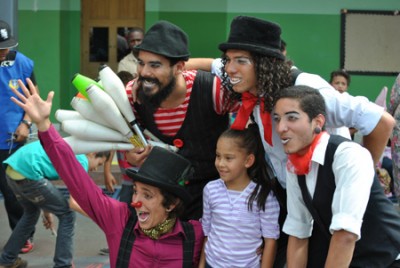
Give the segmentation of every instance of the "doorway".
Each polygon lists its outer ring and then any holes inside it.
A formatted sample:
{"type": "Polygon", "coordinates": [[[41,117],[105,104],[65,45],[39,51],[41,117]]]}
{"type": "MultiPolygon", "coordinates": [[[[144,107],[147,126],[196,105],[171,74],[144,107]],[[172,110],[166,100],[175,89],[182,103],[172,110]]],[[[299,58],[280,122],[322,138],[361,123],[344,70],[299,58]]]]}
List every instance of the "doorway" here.
{"type": "Polygon", "coordinates": [[[125,44],[125,35],[130,28],[134,26],[144,28],[145,0],[81,0],[81,73],[95,80],[98,76],[99,67],[103,64],[107,64],[112,70],[117,71],[118,61],[130,51],[125,44]]]}

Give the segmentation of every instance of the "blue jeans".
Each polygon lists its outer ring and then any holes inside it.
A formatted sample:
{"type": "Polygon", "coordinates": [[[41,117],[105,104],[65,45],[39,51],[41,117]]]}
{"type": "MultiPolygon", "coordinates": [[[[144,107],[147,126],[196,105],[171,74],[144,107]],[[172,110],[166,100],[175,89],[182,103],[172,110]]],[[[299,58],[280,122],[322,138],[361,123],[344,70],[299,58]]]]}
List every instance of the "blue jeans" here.
{"type": "Polygon", "coordinates": [[[37,181],[26,179],[19,181],[15,181],[7,176],[7,180],[10,187],[13,191],[24,210],[23,215],[11,235],[11,236],[4,247],[3,252],[0,258],[0,263],[5,264],[13,263],[18,256],[19,252],[35,227],[42,209],[50,212],[57,216],[58,220],[58,233],[56,241],[55,255],[53,259],[54,263],[54,267],[68,267],[72,265],[73,249],[73,241],[75,218],[75,213],[69,207],[68,201],[58,189],[46,179],[41,179],[37,181]]]}

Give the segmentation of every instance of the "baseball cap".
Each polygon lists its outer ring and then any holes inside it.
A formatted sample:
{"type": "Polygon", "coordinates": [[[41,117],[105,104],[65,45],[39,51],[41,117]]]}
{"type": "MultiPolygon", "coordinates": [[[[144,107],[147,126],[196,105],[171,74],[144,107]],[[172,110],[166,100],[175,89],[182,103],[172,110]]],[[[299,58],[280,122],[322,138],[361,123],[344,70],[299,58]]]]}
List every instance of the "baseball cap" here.
{"type": "Polygon", "coordinates": [[[0,49],[6,49],[14,47],[18,45],[18,42],[13,38],[11,34],[11,30],[9,24],[4,21],[0,20],[0,49]]]}

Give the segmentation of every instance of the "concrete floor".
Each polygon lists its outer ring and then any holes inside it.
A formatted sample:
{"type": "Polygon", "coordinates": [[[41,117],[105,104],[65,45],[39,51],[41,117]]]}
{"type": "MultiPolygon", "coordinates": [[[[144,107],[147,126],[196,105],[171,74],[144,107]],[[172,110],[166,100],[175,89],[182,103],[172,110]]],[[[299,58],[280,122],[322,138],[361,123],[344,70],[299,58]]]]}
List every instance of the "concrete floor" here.
{"type": "MultiPolygon", "coordinates": [[[[105,236],[98,226],[88,218],[77,213],[74,242],[75,243],[74,268],[105,268],[110,267],[108,256],[103,256],[99,255],[99,249],[107,247],[105,236]]],[[[36,226],[36,232],[34,238],[34,250],[27,254],[20,254],[20,257],[28,261],[28,267],[33,268],[49,268],[53,267],[53,258],[56,239],[49,230],[44,229],[40,218],[36,226]]],[[[1,252],[11,233],[6,212],[4,206],[4,202],[0,194],[0,250],[1,252]]],[[[104,189],[103,172],[101,168],[96,172],[91,172],[91,177],[95,180],[96,184],[104,189]]],[[[61,189],[65,195],[69,195],[62,181],[55,181],[55,185],[61,189]]],[[[118,165],[113,164],[112,169],[113,174],[119,181],[120,175],[118,165]]],[[[113,195],[107,192],[108,195],[113,195]]],[[[55,221],[58,218],[54,217],[55,221]]]]}
{"type": "MultiPolygon", "coordinates": [[[[75,247],[74,264],[76,268],[103,268],[110,267],[109,264],[108,256],[102,256],[98,254],[100,249],[107,246],[104,234],[97,225],[88,218],[79,214],[77,214],[74,243],[75,241],[75,247]]],[[[20,254],[20,257],[28,261],[28,267],[33,268],[42,268],[53,267],[53,258],[55,243],[55,238],[50,231],[44,228],[40,219],[36,227],[36,232],[34,238],[34,250],[27,254],[20,254]]],[[[0,250],[2,250],[11,233],[8,223],[7,215],[4,208],[3,199],[0,202],[0,250]]]]}

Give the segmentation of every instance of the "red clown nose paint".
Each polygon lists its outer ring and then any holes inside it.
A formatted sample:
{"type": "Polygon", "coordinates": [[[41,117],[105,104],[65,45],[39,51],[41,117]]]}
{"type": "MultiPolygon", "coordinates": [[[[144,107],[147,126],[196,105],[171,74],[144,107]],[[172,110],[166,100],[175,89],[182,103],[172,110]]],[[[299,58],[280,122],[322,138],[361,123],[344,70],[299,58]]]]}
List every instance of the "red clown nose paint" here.
{"type": "Polygon", "coordinates": [[[138,201],[139,202],[133,202],[129,205],[131,205],[131,207],[136,208],[140,208],[142,206],[142,202],[138,201]]]}

